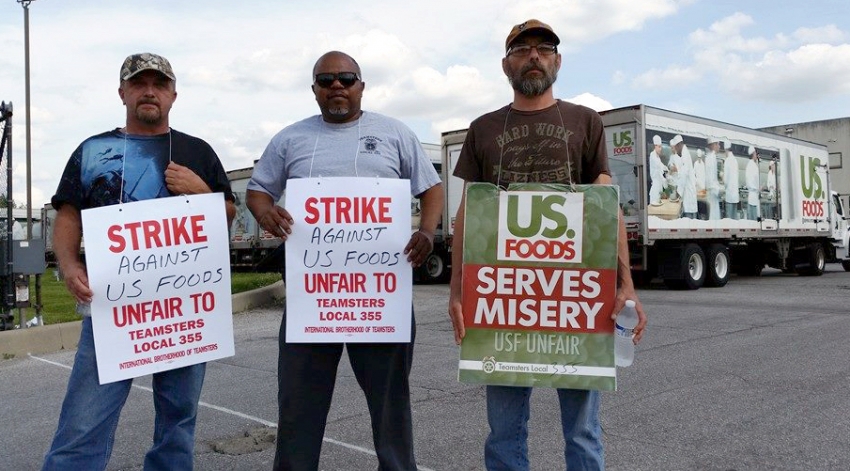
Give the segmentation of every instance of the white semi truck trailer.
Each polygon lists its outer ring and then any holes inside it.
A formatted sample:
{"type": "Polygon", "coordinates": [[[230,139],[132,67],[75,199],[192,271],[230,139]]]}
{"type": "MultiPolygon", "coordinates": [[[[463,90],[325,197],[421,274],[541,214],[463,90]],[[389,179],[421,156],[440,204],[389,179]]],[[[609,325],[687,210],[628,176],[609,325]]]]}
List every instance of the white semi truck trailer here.
{"type": "MultiPolygon", "coordinates": [[[[765,266],[806,275],[821,275],[827,262],[839,262],[849,271],[848,215],[840,199],[831,189],[827,149],[821,145],[711,120],[641,105],[602,112],[610,169],[614,183],[619,186],[621,207],[624,213],[633,274],[638,283],[660,278],[669,288],[697,289],[703,286],[724,287],[732,272],[746,276],[759,276],[765,266]]],[[[443,227],[450,247],[455,217],[462,195],[463,181],[452,176],[466,133],[466,129],[442,134],[444,184],[448,195],[443,227]]]]}

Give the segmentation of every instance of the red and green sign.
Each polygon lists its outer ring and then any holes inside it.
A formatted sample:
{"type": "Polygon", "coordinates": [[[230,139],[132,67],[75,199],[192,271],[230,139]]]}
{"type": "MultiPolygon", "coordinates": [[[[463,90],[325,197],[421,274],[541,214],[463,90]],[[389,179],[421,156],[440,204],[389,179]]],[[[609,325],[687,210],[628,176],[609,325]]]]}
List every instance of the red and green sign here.
{"type": "Polygon", "coordinates": [[[465,200],[463,286],[462,300],[466,335],[461,347],[458,378],[463,382],[518,386],[542,386],[562,388],[614,390],[616,385],[612,312],[616,289],[618,220],[618,192],[616,186],[590,185],[514,184],[504,192],[489,183],[468,184],[465,200]]]}

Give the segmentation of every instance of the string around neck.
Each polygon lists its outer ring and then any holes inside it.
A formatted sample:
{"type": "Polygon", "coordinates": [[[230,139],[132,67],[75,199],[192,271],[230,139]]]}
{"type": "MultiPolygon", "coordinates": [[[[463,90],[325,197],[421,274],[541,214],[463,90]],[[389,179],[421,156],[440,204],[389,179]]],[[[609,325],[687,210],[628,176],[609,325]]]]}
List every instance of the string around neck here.
{"type": "MultiPolygon", "coordinates": [[[[361,125],[363,116],[363,112],[361,110],[357,120],[357,131],[358,135],[354,151],[354,164],[355,176],[359,177],[358,163],[360,142],[362,137],[361,132],[361,125]]],[[[315,156],[320,137],[324,129],[319,129],[316,134],[314,145],[311,156],[308,178],[312,178],[312,173],[315,156]]],[[[325,123],[323,119],[321,123],[325,123]]]]}

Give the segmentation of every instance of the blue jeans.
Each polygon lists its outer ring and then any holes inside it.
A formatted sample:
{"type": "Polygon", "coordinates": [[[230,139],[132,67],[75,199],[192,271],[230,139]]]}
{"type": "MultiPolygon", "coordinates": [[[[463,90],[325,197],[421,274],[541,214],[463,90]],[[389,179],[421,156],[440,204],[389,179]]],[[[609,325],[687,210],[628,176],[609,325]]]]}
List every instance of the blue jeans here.
{"type": "MultiPolygon", "coordinates": [[[[488,420],[491,430],[485,444],[485,466],[488,471],[506,470],[515,471],[525,471],[529,469],[527,438],[530,413],[529,403],[532,387],[487,386],[487,404],[488,420]]],[[[560,404],[562,428],[565,441],[564,455],[567,469],[571,471],[604,470],[604,456],[598,412],[601,397],[599,391],[564,389],[557,389],[560,404]]]]}
{"type": "MultiPolygon", "coordinates": [[[[42,470],[103,470],[107,466],[112,450],[120,412],[129,394],[132,383],[130,379],[99,386],[91,318],[84,316],[78,348],[52,445],[45,458],[42,470]]],[[[153,397],[156,414],[153,443],[144,460],[144,470],[191,470],[193,466],[194,434],[198,403],[205,373],[205,363],[154,374],[152,380],[153,397]]]]}

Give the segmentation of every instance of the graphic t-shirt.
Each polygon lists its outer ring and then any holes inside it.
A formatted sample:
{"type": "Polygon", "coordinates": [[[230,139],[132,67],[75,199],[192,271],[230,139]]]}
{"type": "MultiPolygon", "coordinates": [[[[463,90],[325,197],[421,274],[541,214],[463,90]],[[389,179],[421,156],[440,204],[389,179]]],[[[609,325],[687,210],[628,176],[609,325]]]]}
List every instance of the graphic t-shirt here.
{"type": "Polygon", "coordinates": [[[610,175],[604,136],[604,128],[600,117],[594,110],[578,105],[559,101],[546,109],[529,112],[514,110],[510,105],[479,117],[470,126],[455,170],[454,175],[467,181],[492,183],[505,187],[510,183],[570,183],[581,184],[592,183],[601,173],[610,175]]]}
{"type": "Polygon", "coordinates": [[[79,210],[116,204],[172,196],[166,187],[164,174],[170,160],[190,168],[215,192],[224,192],[226,199],[234,200],[226,174],[217,156],[210,146],[202,140],[173,130],[168,133],[154,136],[126,135],[118,129],[91,137],[85,141],[74,151],[65,168],[56,193],[52,199],[53,206],[58,209],[62,204],[70,204],[79,210]]]}

